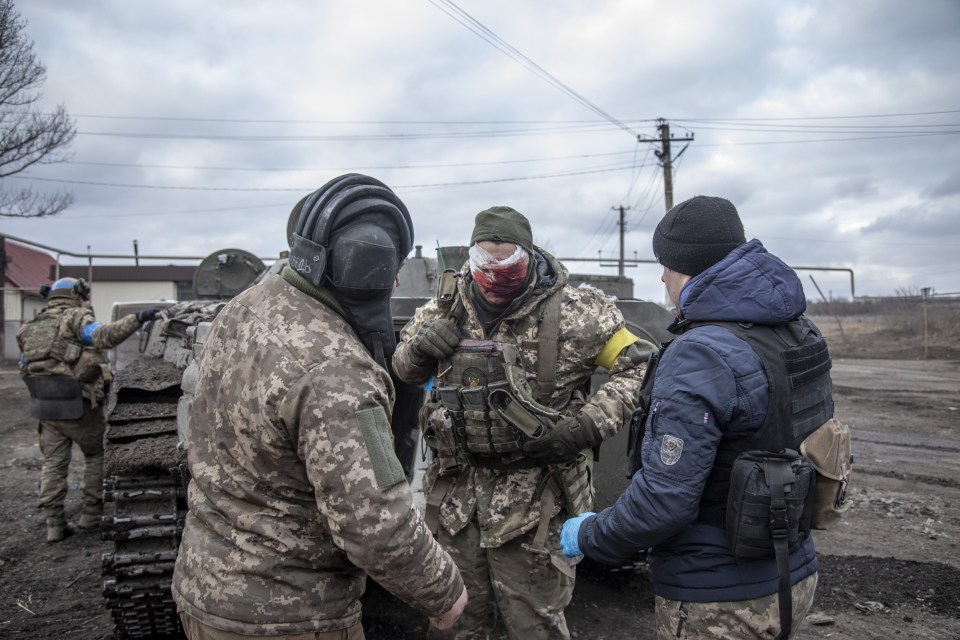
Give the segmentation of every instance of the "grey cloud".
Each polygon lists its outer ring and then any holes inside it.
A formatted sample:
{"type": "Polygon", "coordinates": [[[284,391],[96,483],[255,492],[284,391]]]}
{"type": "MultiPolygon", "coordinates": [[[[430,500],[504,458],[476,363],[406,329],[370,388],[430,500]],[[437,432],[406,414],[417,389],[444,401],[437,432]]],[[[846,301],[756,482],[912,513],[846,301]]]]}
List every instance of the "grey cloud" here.
{"type": "Polygon", "coordinates": [[[922,195],[931,198],[942,198],[955,195],[960,194],[960,171],[953,171],[947,178],[940,182],[932,185],[923,190],[922,195]]]}

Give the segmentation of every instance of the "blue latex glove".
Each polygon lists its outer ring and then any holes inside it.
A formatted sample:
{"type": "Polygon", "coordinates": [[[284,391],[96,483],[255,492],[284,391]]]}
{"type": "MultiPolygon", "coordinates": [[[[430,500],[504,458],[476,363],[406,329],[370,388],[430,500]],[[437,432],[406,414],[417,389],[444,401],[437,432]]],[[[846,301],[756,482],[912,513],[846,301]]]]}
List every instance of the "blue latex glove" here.
{"type": "Polygon", "coordinates": [[[583,520],[589,516],[596,514],[593,512],[587,512],[565,521],[562,527],[561,538],[561,550],[565,557],[574,557],[582,555],[578,542],[578,533],[583,520]]]}

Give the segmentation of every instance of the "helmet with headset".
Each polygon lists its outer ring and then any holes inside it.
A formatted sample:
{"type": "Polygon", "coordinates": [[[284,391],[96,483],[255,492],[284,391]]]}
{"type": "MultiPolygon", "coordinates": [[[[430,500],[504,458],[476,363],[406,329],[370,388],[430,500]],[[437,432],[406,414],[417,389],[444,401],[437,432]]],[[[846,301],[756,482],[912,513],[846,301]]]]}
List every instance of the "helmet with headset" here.
{"type": "Polygon", "coordinates": [[[41,294],[50,299],[76,297],[84,301],[89,300],[90,292],[90,288],[85,279],[81,278],[64,277],[57,280],[47,287],[45,286],[41,287],[41,294]],[[42,293],[46,290],[46,294],[42,293]]]}
{"type": "Polygon", "coordinates": [[[396,346],[396,341],[390,307],[390,299],[401,264],[412,248],[414,235],[411,218],[405,205],[389,187],[374,178],[360,174],[346,174],[330,181],[298,202],[291,213],[287,228],[290,247],[289,266],[313,285],[334,290],[349,316],[349,321],[372,356],[385,367],[396,346]]]}

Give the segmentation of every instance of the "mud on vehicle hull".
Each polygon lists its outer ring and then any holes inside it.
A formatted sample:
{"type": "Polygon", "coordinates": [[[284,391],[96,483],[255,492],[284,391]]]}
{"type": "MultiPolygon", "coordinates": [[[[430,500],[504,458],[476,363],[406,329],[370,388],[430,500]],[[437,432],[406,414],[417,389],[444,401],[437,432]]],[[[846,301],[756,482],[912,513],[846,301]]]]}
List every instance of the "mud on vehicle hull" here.
{"type": "Polygon", "coordinates": [[[114,551],[103,555],[103,595],[114,620],[117,636],[122,639],[180,637],[181,633],[177,612],[170,593],[172,574],[187,511],[186,490],[189,479],[184,450],[178,446],[178,414],[182,425],[189,412],[195,378],[195,359],[202,345],[202,335],[224,303],[196,302],[168,306],[161,319],[141,328],[140,356],[121,367],[114,376],[106,409],[104,504],[105,512],[101,526],[101,538],[113,542],[114,551]]]}

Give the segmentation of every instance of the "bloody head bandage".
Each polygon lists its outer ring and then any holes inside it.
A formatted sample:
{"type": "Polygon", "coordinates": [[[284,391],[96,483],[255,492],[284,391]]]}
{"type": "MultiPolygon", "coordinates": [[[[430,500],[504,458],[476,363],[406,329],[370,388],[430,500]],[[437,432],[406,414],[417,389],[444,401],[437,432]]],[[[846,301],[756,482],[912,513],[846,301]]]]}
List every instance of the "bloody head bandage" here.
{"type": "Polygon", "coordinates": [[[518,245],[511,256],[499,261],[486,251],[477,245],[472,245],[469,250],[470,266],[472,274],[477,285],[488,302],[495,305],[501,305],[509,303],[522,288],[527,278],[530,254],[518,245]]]}

